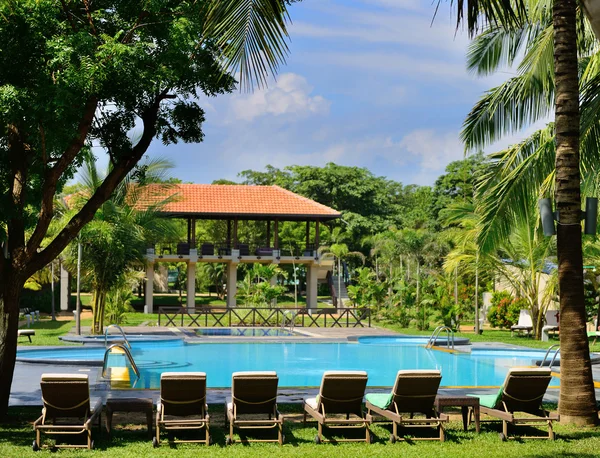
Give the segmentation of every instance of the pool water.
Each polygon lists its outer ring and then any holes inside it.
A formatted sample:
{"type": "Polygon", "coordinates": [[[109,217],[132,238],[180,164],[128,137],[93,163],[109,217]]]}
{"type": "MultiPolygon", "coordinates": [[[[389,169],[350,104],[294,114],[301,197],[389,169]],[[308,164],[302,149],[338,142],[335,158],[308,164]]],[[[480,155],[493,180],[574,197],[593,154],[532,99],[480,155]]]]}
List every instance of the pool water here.
{"type": "MultiPolygon", "coordinates": [[[[372,387],[393,385],[397,371],[401,369],[438,369],[442,371],[442,387],[488,387],[501,385],[509,368],[516,366],[530,366],[533,360],[543,358],[545,351],[511,351],[475,350],[471,353],[453,353],[425,348],[420,345],[373,345],[357,343],[315,343],[293,342],[261,343],[188,343],[181,341],[154,342],[132,342],[133,356],[141,373],[141,379],[135,383],[135,388],[159,388],[160,374],[165,371],[203,371],[207,373],[207,383],[210,388],[230,387],[232,373],[236,371],[261,370],[275,370],[278,374],[280,387],[319,387],[324,370],[366,370],[369,376],[368,385],[372,387]]],[[[46,359],[103,359],[104,347],[93,348],[79,347],[47,350],[19,350],[19,357],[46,359]]]]}
{"type": "Polygon", "coordinates": [[[293,336],[298,335],[293,332],[284,329],[274,328],[200,328],[195,330],[197,336],[234,336],[251,337],[274,336],[293,336]]]}

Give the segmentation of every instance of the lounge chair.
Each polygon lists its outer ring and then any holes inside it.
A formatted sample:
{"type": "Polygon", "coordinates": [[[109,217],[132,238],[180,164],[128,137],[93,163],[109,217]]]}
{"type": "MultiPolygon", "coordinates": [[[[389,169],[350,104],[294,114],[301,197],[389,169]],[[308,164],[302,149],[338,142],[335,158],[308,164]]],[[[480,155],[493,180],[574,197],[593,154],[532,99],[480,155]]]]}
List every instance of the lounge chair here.
{"type": "Polygon", "coordinates": [[[75,435],[79,436],[85,434],[87,439],[86,444],[57,444],[52,447],[69,448],[93,448],[92,431],[93,422],[97,419],[99,429],[101,420],[102,400],[98,400],[93,409],[90,408],[90,397],[88,375],[84,374],[41,374],[41,386],[43,406],[42,414],[33,424],[36,437],[33,443],[33,450],[37,451],[41,448],[48,448],[42,442],[41,434],[60,436],[69,435],[75,435]]]}
{"type": "Polygon", "coordinates": [[[304,399],[304,424],[308,414],[318,422],[318,433],[314,440],[317,444],[324,442],[323,435],[323,426],[336,428],[357,429],[365,429],[364,439],[345,439],[333,440],[329,442],[354,441],[365,441],[370,444],[373,439],[372,434],[369,429],[372,419],[371,414],[365,414],[363,408],[363,399],[368,377],[365,371],[326,371],[323,376],[318,397],[304,399]]]}
{"type": "Polygon", "coordinates": [[[244,438],[240,442],[277,442],[283,446],[284,438],[282,430],[284,420],[277,408],[277,399],[278,377],[276,372],[254,372],[234,372],[232,378],[232,398],[226,403],[226,417],[229,423],[229,435],[227,439],[228,446],[234,442],[233,438],[234,428],[243,429],[277,429],[277,439],[259,439],[252,440],[244,438]]]}
{"type": "Polygon", "coordinates": [[[212,442],[209,430],[210,419],[206,402],[206,374],[202,372],[166,372],[161,374],[160,387],[160,398],[157,403],[156,424],[156,434],[152,441],[154,447],[158,447],[160,443],[160,436],[161,428],[169,432],[177,430],[204,430],[205,434],[202,439],[169,440],[169,443],[203,443],[209,446],[212,442]]]}
{"type": "Polygon", "coordinates": [[[549,341],[549,333],[551,332],[555,333],[559,331],[559,310],[548,310],[545,314],[545,324],[542,329],[542,341],[549,341]]]}
{"type": "Polygon", "coordinates": [[[34,336],[35,334],[35,330],[31,329],[19,329],[18,332],[18,337],[26,337],[28,338],[30,343],[32,342],[31,336],[34,336]]]}
{"type": "Polygon", "coordinates": [[[533,329],[533,325],[532,321],[531,316],[528,310],[522,309],[521,308],[518,323],[515,325],[511,326],[511,336],[513,336],[515,331],[519,334],[522,332],[526,332],[529,337],[533,329]]]}
{"type": "Polygon", "coordinates": [[[524,438],[547,438],[553,441],[554,437],[552,422],[559,420],[559,415],[545,410],[541,404],[552,376],[549,368],[511,368],[508,373],[504,383],[496,395],[468,395],[478,397],[480,401],[480,412],[501,419],[504,427],[499,437],[503,440],[514,437],[508,435],[508,425],[525,425],[546,424],[548,428],[548,436],[520,436],[524,438]],[[520,415],[516,416],[518,412],[528,414],[527,416],[520,415]]]}
{"type": "Polygon", "coordinates": [[[381,416],[392,422],[393,426],[389,441],[393,443],[401,439],[398,435],[398,427],[437,427],[440,437],[426,438],[412,438],[416,440],[445,440],[444,424],[448,422],[449,418],[446,414],[436,412],[434,404],[441,379],[440,370],[399,370],[391,394],[378,394],[372,393],[366,395],[366,407],[369,414],[373,413],[381,416]],[[424,414],[426,418],[414,418],[414,414],[424,414]]]}

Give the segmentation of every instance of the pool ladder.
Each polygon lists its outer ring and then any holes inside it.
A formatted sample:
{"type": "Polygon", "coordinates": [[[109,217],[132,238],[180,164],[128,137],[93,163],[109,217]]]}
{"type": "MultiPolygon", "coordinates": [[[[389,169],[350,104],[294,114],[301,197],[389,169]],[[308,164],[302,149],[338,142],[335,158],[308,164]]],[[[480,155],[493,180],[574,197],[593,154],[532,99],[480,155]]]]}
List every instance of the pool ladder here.
{"type": "Polygon", "coordinates": [[[446,326],[438,326],[433,332],[428,341],[425,348],[430,348],[434,346],[440,333],[443,331],[446,331],[447,337],[447,347],[454,349],[454,331],[450,327],[446,326]]]}
{"type": "Polygon", "coordinates": [[[285,329],[287,327],[292,331],[294,330],[295,324],[295,320],[298,313],[297,311],[282,311],[282,316],[281,329],[285,329]]]}
{"type": "Polygon", "coordinates": [[[123,330],[119,325],[115,324],[111,324],[106,327],[104,336],[105,338],[105,348],[108,348],[108,333],[110,328],[115,328],[119,330],[123,338],[123,344],[130,350],[131,350],[131,346],[123,330]]]}
{"type": "Polygon", "coordinates": [[[550,346],[546,352],[540,364],[540,367],[544,367],[545,362],[548,360],[549,355],[552,350],[556,347],[552,358],[549,363],[548,368],[551,370],[552,367],[556,360],[556,359],[560,352],[560,346],[559,344],[555,344],[551,346],[550,346]]]}
{"type": "Polygon", "coordinates": [[[108,357],[113,349],[121,349],[129,362],[135,374],[139,379],[140,373],[138,368],[129,349],[125,345],[117,343],[110,346],[105,352],[102,373],[102,377],[106,379],[106,375],[108,367],[108,357]]]}

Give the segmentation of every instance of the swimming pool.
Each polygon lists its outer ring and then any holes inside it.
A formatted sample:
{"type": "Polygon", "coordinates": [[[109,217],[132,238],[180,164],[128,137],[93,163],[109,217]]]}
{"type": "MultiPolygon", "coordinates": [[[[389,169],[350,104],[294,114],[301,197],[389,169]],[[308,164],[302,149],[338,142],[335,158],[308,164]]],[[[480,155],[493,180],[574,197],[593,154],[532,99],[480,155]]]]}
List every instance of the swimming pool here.
{"type": "MultiPolygon", "coordinates": [[[[545,352],[536,350],[516,351],[475,350],[471,353],[456,353],[427,349],[420,345],[372,345],[360,343],[307,343],[303,342],[249,343],[190,343],[182,341],[167,341],[159,343],[141,342],[132,342],[133,356],[141,373],[141,379],[135,384],[135,388],[159,388],[160,373],[167,371],[203,371],[207,373],[207,383],[210,388],[230,387],[232,373],[236,371],[257,370],[275,370],[279,374],[281,387],[318,387],[325,370],[367,370],[370,387],[391,386],[399,369],[438,369],[442,371],[442,387],[488,387],[501,385],[510,367],[531,365],[533,359],[542,359],[545,352]]],[[[18,358],[22,361],[30,358],[51,360],[68,359],[78,360],[86,359],[101,362],[104,354],[104,348],[82,347],[71,348],[65,347],[48,350],[26,349],[18,350],[18,358]]]]}

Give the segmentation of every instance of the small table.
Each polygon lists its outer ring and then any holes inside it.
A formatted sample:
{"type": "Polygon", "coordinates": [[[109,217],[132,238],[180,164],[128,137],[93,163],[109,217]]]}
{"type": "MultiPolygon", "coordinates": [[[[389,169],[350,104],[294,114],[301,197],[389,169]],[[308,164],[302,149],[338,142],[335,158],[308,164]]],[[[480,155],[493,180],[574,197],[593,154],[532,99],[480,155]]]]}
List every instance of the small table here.
{"type": "Polygon", "coordinates": [[[449,396],[437,395],[435,402],[435,407],[438,412],[442,412],[445,407],[461,407],[464,430],[466,431],[468,427],[468,411],[469,407],[473,408],[476,431],[478,434],[480,431],[480,409],[479,398],[470,396],[449,396]]]}
{"type": "Polygon", "coordinates": [[[111,398],[106,401],[106,429],[109,435],[111,433],[112,425],[112,417],[114,412],[145,412],[147,419],[148,435],[152,438],[153,400],[151,398],[111,398]]]}

